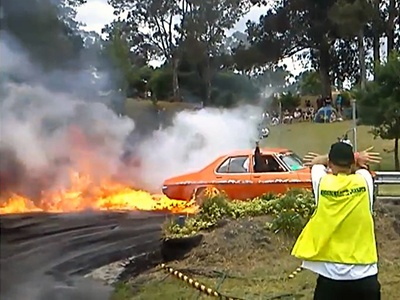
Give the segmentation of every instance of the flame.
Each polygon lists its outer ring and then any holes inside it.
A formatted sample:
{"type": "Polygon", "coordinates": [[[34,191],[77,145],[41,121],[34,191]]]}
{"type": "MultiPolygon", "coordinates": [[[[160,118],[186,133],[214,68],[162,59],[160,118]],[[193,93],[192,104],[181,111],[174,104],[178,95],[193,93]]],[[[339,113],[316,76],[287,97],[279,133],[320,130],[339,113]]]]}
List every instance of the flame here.
{"type": "Polygon", "coordinates": [[[154,195],[142,190],[136,190],[123,184],[109,180],[103,180],[98,184],[94,184],[89,175],[85,175],[75,172],[71,172],[70,179],[70,185],[68,189],[62,189],[54,191],[43,191],[39,201],[34,201],[18,194],[14,194],[10,197],[0,204],[0,214],[5,214],[35,212],[49,212],[54,213],[75,212],[87,210],[114,211],[129,211],[133,210],[152,211],[168,211],[172,213],[185,213],[189,214],[197,212],[198,207],[194,201],[183,201],[170,199],[164,195],[154,195]]]}

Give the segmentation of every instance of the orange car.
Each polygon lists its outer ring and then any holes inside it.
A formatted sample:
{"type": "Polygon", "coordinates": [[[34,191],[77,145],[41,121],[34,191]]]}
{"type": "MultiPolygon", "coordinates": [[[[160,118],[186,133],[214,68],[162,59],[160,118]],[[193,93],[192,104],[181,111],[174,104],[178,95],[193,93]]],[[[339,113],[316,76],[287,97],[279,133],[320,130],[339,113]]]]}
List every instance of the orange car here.
{"type": "Polygon", "coordinates": [[[283,193],[292,188],[304,188],[311,189],[311,180],[310,169],[304,166],[301,159],[294,153],[287,149],[275,148],[261,149],[262,159],[268,161],[268,171],[262,172],[255,172],[254,167],[254,151],[252,149],[234,152],[220,157],[204,168],[196,172],[186,174],[168,179],[164,182],[163,189],[163,193],[171,199],[190,200],[194,196],[198,195],[207,188],[212,187],[225,192],[229,198],[245,200],[253,198],[269,192],[278,193],[283,193]]]}

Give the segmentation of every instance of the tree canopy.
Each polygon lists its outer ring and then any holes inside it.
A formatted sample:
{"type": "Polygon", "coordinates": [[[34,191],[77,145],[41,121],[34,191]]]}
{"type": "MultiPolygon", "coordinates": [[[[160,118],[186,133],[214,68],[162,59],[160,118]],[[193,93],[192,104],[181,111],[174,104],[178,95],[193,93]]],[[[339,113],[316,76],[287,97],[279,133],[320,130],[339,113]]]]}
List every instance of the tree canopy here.
{"type": "Polygon", "coordinates": [[[56,1],[46,0],[34,1],[12,0],[3,0],[1,4],[2,15],[1,30],[5,30],[18,39],[18,40],[36,62],[40,62],[41,66],[45,68],[67,67],[71,67],[71,63],[75,61],[80,52],[83,48],[83,39],[77,31],[79,25],[75,20],[76,13],[75,7],[86,2],[82,0],[56,1]]]}
{"type": "Polygon", "coordinates": [[[400,170],[399,155],[400,123],[400,52],[392,52],[386,64],[377,64],[375,71],[375,80],[369,83],[364,93],[361,94],[359,101],[359,112],[361,117],[361,121],[365,124],[373,126],[373,134],[384,139],[394,140],[394,155],[396,170],[400,170]]]}

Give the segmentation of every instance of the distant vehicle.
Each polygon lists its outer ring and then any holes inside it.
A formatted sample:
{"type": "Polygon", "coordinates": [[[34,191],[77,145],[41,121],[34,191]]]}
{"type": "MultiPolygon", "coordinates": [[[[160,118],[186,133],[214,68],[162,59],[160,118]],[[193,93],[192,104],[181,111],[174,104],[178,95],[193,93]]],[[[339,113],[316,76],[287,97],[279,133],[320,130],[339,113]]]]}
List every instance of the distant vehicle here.
{"type": "Polygon", "coordinates": [[[270,168],[269,172],[258,173],[254,172],[254,149],[238,151],[221,156],[199,171],[186,174],[165,180],[163,187],[163,193],[171,199],[189,200],[199,195],[205,190],[209,188],[215,188],[219,191],[224,191],[230,199],[238,199],[242,200],[251,199],[269,192],[276,193],[283,193],[292,188],[302,188],[311,189],[311,180],[310,169],[304,166],[300,157],[293,152],[287,149],[275,148],[261,149],[263,159],[267,160],[270,168]]]}

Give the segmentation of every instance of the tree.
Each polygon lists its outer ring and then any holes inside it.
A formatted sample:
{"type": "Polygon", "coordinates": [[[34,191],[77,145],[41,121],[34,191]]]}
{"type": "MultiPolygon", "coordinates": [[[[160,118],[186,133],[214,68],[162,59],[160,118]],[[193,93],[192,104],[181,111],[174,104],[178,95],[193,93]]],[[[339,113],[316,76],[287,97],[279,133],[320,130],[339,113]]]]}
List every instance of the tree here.
{"type": "Polygon", "coordinates": [[[359,112],[362,123],[373,126],[372,133],[384,139],[394,140],[394,161],[396,170],[400,170],[399,153],[400,125],[400,52],[392,52],[386,64],[376,66],[375,80],[367,85],[365,93],[362,92],[359,103],[359,112]]]}
{"type": "Polygon", "coordinates": [[[128,42],[124,35],[121,31],[118,26],[114,25],[113,32],[108,33],[107,41],[105,44],[105,48],[106,54],[110,60],[112,65],[114,69],[119,71],[118,88],[122,90],[125,95],[126,95],[129,84],[130,77],[133,75],[133,66],[130,55],[130,47],[128,42]]]}
{"type": "Polygon", "coordinates": [[[179,60],[179,56],[177,51],[179,39],[178,33],[175,29],[176,22],[176,18],[184,18],[187,8],[187,2],[174,0],[108,0],[108,3],[112,5],[115,10],[115,15],[121,15],[126,12],[128,13],[124,21],[129,24],[130,23],[147,28],[149,32],[144,36],[152,46],[154,56],[167,62],[172,66],[173,80],[173,94],[175,100],[180,100],[178,74],[179,60]],[[178,6],[181,2],[182,7],[178,6]]]}
{"type": "Polygon", "coordinates": [[[229,107],[233,106],[241,102],[249,102],[255,104],[258,98],[259,90],[252,80],[248,77],[240,74],[235,74],[232,72],[223,71],[216,74],[213,82],[213,86],[212,95],[213,102],[212,104],[216,106],[229,107]]]}
{"type": "Polygon", "coordinates": [[[190,3],[190,8],[189,12],[184,20],[181,24],[180,30],[183,34],[186,40],[185,45],[186,51],[195,51],[199,54],[199,58],[202,63],[200,71],[206,87],[206,96],[205,102],[208,103],[211,101],[213,70],[218,64],[218,59],[224,51],[225,31],[231,29],[240,19],[244,14],[248,12],[248,2],[243,0],[192,0],[190,3]]]}
{"type": "Polygon", "coordinates": [[[73,62],[83,48],[83,41],[81,36],[74,29],[70,27],[72,18],[74,17],[74,7],[85,2],[80,0],[72,1],[60,1],[56,2],[49,0],[34,1],[12,0],[1,1],[1,8],[3,16],[1,24],[1,29],[6,31],[16,38],[28,52],[32,59],[43,67],[48,69],[52,69],[62,67],[64,68],[73,66],[73,62]]]}
{"type": "Polygon", "coordinates": [[[365,33],[368,23],[373,21],[375,12],[374,5],[370,0],[359,0],[355,1],[351,0],[339,0],[331,7],[330,16],[332,23],[336,25],[339,36],[349,39],[357,38],[358,51],[359,57],[360,80],[361,88],[365,88],[367,72],[366,66],[365,43],[365,33]]]}
{"type": "Polygon", "coordinates": [[[268,10],[266,14],[260,17],[259,23],[249,22],[247,30],[249,35],[251,44],[260,50],[258,52],[264,54],[260,63],[265,63],[273,61],[277,61],[285,57],[290,57],[301,51],[310,49],[310,54],[315,63],[320,75],[323,88],[322,92],[323,96],[327,96],[331,95],[330,60],[330,51],[335,41],[332,39],[333,25],[328,16],[329,11],[335,2],[334,0],[319,1],[311,0],[293,0],[280,2],[272,8],[268,10]]]}
{"type": "Polygon", "coordinates": [[[119,79],[117,84],[119,89],[121,89],[124,95],[130,97],[145,97],[147,90],[147,83],[150,79],[153,70],[147,66],[150,57],[151,45],[147,44],[144,34],[140,32],[138,25],[134,23],[127,23],[119,18],[108,25],[102,30],[106,36],[103,42],[104,45],[103,50],[105,57],[109,61],[115,76],[119,79]]]}
{"type": "Polygon", "coordinates": [[[395,23],[399,16],[400,5],[398,0],[389,0],[389,5],[387,8],[387,14],[388,16],[386,25],[387,47],[387,53],[389,53],[394,49],[395,43],[395,33],[396,27],[395,29],[396,24],[395,23]]]}
{"type": "MultiPolygon", "coordinates": [[[[280,103],[280,107],[283,110],[287,110],[292,111],[299,107],[301,103],[301,99],[300,95],[293,94],[290,92],[286,93],[284,93],[279,96],[279,98],[275,99],[274,98],[274,102],[278,102],[280,103]]],[[[279,107],[279,106],[279,105],[274,105],[279,107]]]]}
{"type": "MultiPolygon", "coordinates": [[[[247,30],[252,46],[252,57],[256,57],[255,63],[263,64],[277,61],[285,57],[299,56],[311,63],[311,67],[318,71],[322,87],[321,96],[331,96],[331,83],[341,84],[348,76],[360,78],[365,78],[364,58],[362,52],[364,39],[362,38],[365,27],[371,19],[372,4],[366,0],[288,0],[284,1],[276,1],[275,6],[267,11],[265,15],[261,16],[258,23],[249,22],[247,30]],[[359,44],[358,50],[354,48],[354,40],[357,36],[359,44]],[[362,74],[355,76],[359,66],[362,67],[362,74]]],[[[254,0],[257,4],[262,1],[254,0]]]]}
{"type": "Polygon", "coordinates": [[[318,72],[311,70],[310,70],[302,72],[300,75],[297,76],[296,80],[297,80],[300,92],[303,95],[313,95],[317,96],[322,94],[322,84],[318,72]]]}
{"type": "Polygon", "coordinates": [[[287,66],[286,65],[282,66],[273,66],[266,68],[259,74],[253,76],[253,80],[255,83],[266,96],[273,93],[281,93],[287,91],[290,87],[289,83],[289,79],[292,77],[291,73],[287,70],[287,66]]]}

